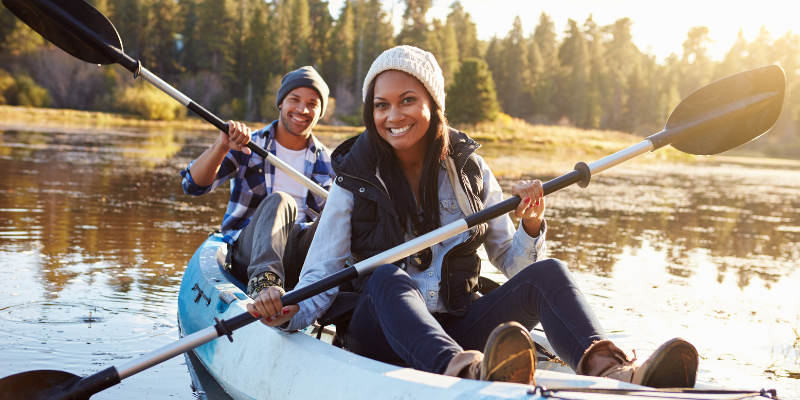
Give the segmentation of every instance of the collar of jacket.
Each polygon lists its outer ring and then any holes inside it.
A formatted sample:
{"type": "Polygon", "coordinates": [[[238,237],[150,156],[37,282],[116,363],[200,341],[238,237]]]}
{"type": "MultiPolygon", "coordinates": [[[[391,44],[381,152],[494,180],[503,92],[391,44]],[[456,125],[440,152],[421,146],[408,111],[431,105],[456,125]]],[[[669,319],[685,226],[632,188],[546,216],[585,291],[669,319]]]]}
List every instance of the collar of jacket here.
{"type": "MultiPolygon", "coordinates": [[[[377,155],[371,151],[370,141],[372,140],[369,135],[362,133],[345,141],[336,148],[331,156],[332,167],[337,176],[337,183],[355,195],[361,196],[375,202],[390,211],[392,215],[397,216],[396,212],[384,184],[377,176],[377,155]]],[[[462,172],[468,158],[481,146],[464,133],[448,127],[450,143],[450,154],[458,171],[462,172]]]]}

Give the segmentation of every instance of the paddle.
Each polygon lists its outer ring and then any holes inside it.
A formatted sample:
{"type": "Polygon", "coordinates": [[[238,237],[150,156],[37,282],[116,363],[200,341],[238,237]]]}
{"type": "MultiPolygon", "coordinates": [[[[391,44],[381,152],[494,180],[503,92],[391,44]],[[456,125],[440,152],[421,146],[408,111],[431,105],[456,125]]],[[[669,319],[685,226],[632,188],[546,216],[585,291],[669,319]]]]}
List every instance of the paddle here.
{"type": "MultiPolygon", "coordinates": [[[[701,155],[714,155],[742,145],[760,136],[773,126],[780,114],[785,92],[785,75],[780,67],[772,65],[747,71],[716,81],[692,93],[679,104],[668,119],[664,130],[635,145],[590,164],[578,163],[573,171],[544,183],[544,193],[548,195],[574,184],[586,188],[592,176],[647,152],[653,151],[670,144],[681,151],[701,155]]],[[[42,370],[25,372],[0,379],[0,393],[8,393],[11,398],[50,399],[71,399],[86,398],[118,383],[123,379],[222,336],[227,336],[232,341],[232,332],[257,320],[249,314],[243,313],[228,320],[217,320],[215,325],[204,329],[118,367],[112,367],[84,379],[62,371],[42,370]]],[[[283,305],[295,304],[351,280],[369,273],[381,265],[394,262],[478,225],[514,210],[521,200],[517,195],[463,219],[452,223],[340,271],[310,285],[286,294],[281,298],[283,305]]]]}
{"type": "MultiPolygon", "coordinates": [[[[139,61],[133,59],[123,52],[123,46],[114,25],[99,11],[87,2],[80,0],[3,0],[3,4],[17,17],[49,41],[73,56],[85,62],[96,64],[119,64],[134,73],[134,79],[140,75],[147,81],[219,129],[227,134],[229,129],[226,123],[140,65],[139,61]]],[[[311,180],[278,158],[251,141],[248,148],[322,198],[327,199],[327,191],[311,180]]]]}

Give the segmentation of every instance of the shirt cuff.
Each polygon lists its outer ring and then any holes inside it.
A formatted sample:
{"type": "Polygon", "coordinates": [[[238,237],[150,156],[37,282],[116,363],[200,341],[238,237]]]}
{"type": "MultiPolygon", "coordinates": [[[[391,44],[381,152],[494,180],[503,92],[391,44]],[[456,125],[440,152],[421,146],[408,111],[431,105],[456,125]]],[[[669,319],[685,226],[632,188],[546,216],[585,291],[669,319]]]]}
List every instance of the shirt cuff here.
{"type": "Polygon", "coordinates": [[[284,326],[280,326],[279,329],[286,332],[293,332],[298,331],[312,324],[305,321],[309,321],[309,317],[313,322],[313,315],[311,311],[308,306],[307,301],[303,301],[299,303],[300,309],[296,315],[289,321],[288,325],[284,326]]]}
{"type": "Polygon", "coordinates": [[[183,188],[185,193],[191,195],[199,195],[204,194],[210,190],[211,185],[205,186],[200,186],[195,183],[192,178],[190,171],[191,166],[193,165],[194,161],[191,161],[183,171],[181,171],[181,175],[183,178],[183,188]]]}
{"type": "Polygon", "coordinates": [[[534,261],[538,260],[544,245],[547,229],[547,224],[545,219],[543,219],[540,228],[538,237],[533,238],[526,233],[521,221],[517,232],[514,236],[514,246],[527,254],[527,258],[534,261]]]}

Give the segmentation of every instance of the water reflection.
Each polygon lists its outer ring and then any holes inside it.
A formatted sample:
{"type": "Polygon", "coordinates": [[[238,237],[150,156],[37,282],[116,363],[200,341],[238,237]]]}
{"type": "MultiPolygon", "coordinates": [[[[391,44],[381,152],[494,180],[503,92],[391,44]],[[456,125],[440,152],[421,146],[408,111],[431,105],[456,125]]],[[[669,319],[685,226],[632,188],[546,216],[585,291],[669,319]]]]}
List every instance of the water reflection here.
{"type": "MultiPolygon", "coordinates": [[[[196,198],[183,195],[178,172],[214,140],[216,132],[188,132],[176,129],[49,127],[40,129],[0,131],[0,269],[0,338],[0,350],[11,365],[0,365],[0,376],[33,369],[56,368],[87,375],[166,344],[178,338],[176,316],[177,292],[185,264],[208,233],[219,227],[229,194],[224,188],[196,198]]],[[[751,341],[757,347],[748,359],[691,329],[701,343],[715,343],[705,350],[704,382],[726,382],[735,367],[755,376],[770,370],[780,378],[799,371],[800,345],[796,337],[800,298],[785,295],[800,282],[794,261],[800,258],[800,168],[779,169],[706,163],[689,165],[644,163],[595,176],[588,189],[570,188],[548,197],[549,255],[566,261],[579,278],[593,305],[621,339],[629,336],[641,351],[652,344],[640,343],[633,332],[667,331],[717,323],[738,324],[733,331],[780,332],[773,337],[751,341]],[[659,322],[691,310],[695,313],[678,325],[660,326],[659,322]],[[664,309],[643,307],[654,294],[663,298],[664,309]],[[775,311],[762,305],[775,302],[775,311]],[[730,285],[739,293],[725,292],[730,285]]],[[[184,359],[174,359],[93,398],[135,399],[146,393],[154,397],[196,398],[184,359]]],[[[484,147],[490,166],[496,156],[505,169],[542,157],[534,153],[509,153],[484,147]]],[[[553,177],[562,164],[541,162],[535,177],[553,177]]],[[[320,138],[331,147],[342,139],[320,138]]],[[[780,384],[782,388],[796,388],[794,381],[780,384]]],[[[500,182],[509,189],[512,181],[500,182]]]]}
{"type": "Polygon", "coordinates": [[[662,252],[668,263],[667,271],[676,277],[689,278],[696,273],[698,256],[709,257],[718,266],[721,284],[725,276],[732,273],[737,276],[739,288],[743,288],[750,284],[751,276],[759,276],[768,286],[795,270],[800,254],[800,227],[796,225],[800,218],[800,187],[794,185],[800,178],[800,172],[793,170],[748,170],[738,174],[722,175],[716,165],[642,165],[639,170],[596,176],[588,189],[570,188],[548,197],[550,254],[569,263],[570,267],[610,277],[621,254],[629,248],[635,253],[646,241],[658,252],[662,252]]]}

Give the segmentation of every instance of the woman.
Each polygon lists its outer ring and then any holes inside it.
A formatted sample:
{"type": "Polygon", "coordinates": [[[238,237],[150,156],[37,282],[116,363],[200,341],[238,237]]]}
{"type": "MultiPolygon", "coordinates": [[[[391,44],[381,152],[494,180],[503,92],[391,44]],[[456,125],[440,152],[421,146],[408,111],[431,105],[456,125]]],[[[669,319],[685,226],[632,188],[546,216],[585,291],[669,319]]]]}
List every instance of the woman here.
{"type": "MultiPolygon", "coordinates": [[[[531,383],[535,360],[528,332],[540,321],[556,353],[581,375],[604,376],[655,387],[693,387],[697,373],[697,353],[692,345],[678,338],[663,344],[643,366],[635,367],[625,353],[607,339],[597,319],[566,268],[560,261],[544,258],[546,225],[542,183],[538,181],[519,181],[511,191],[523,199],[514,214],[522,221],[516,231],[509,216],[502,216],[391,265],[380,266],[365,283],[343,342],[354,353],[385,362],[408,362],[414,369],[467,378],[531,383]],[[478,295],[480,262],[475,250],[483,243],[493,265],[510,278],[505,284],[485,295],[478,295]]],[[[365,133],[342,144],[332,155],[341,165],[318,229],[327,234],[312,243],[297,289],[342,269],[347,261],[360,261],[502,200],[502,192],[490,169],[474,151],[480,146],[464,134],[446,126],[444,78],[432,54],[411,46],[399,46],[385,52],[375,60],[364,82],[364,113],[365,133]]],[[[338,291],[334,289],[293,306],[282,306],[278,289],[268,288],[247,309],[267,325],[292,330],[306,327],[327,310],[338,291]]]]}

